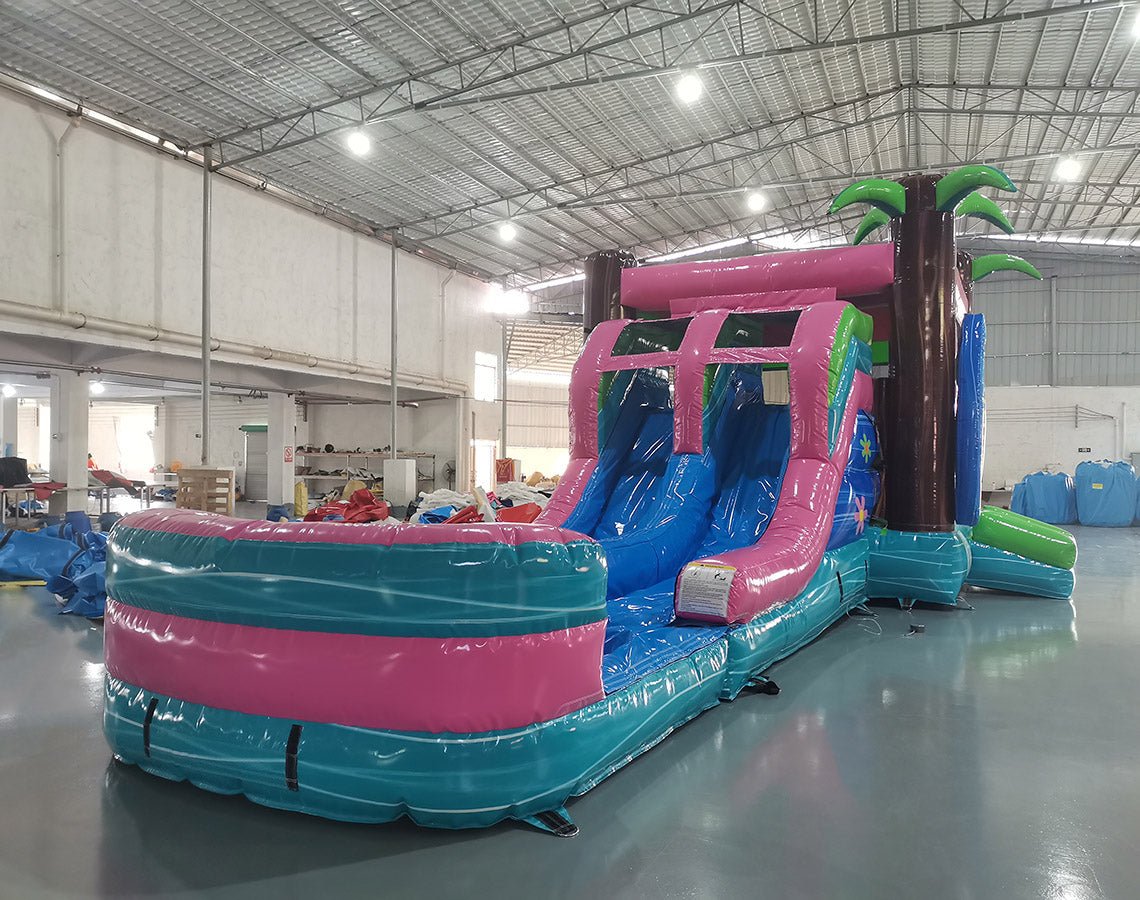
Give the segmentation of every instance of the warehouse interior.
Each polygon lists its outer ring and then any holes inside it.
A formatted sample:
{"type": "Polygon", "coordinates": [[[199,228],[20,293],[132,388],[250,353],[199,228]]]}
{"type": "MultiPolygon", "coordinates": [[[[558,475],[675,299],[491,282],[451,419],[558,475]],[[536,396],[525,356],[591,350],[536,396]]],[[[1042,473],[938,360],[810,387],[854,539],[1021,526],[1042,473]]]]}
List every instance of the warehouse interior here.
{"type": "Polygon", "coordinates": [[[0,775],[0,897],[120,897],[439,896],[1130,897],[1140,892],[1140,724],[1131,714],[1140,654],[1140,5],[1132,0],[856,0],[763,4],[742,0],[173,0],[0,0],[0,775]]]}

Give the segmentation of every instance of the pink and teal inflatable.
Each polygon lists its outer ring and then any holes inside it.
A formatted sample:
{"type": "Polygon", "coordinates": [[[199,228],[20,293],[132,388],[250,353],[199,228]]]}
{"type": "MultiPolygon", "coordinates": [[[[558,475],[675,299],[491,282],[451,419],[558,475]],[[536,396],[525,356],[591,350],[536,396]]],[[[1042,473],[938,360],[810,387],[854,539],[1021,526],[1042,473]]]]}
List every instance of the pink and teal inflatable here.
{"type": "MultiPolygon", "coordinates": [[[[929,377],[906,369],[909,342],[892,310],[910,284],[899,274],[903,243],[626,269],[620,274],[622,318],[602,320],[588,336],[570,386],[570,465],[549,505],[535,524],[405,525],[250,522],[185,510],[151,510],[127,516],[112,531],[108,560],[105,731],[116,758],[157,775],[276,807],[349,821],[382,822],[406,816],[423,825],[462,829],[518,818],[563,835],[575,831],[564,806],[705,710],[750,688],[769,689],[761,674],[871,597],[953,604],[970,571],[972,522],[954,523],[955,487],[936,481],[937,505],[914,503],[916,472],[888,462],[907,447],[880,447],[885,420],[901,415],[908,393],[887,394],[887,410],[877,413],[873,380],[929,377]],[[890,496],[905,510],[905,528],[891,525],[890,496]]],[[[955,452],[971,475],[958,500],[975,518],[981,457],[981,322],[968,326],[969,434],[955,442],[952,422],[928,417],[952,473],[955,452]]],[[[978,579],[1007,590],[1049,582],[1053,568],[995,547],[978,579]]],[[[969,305],[968,284],[952,261],[942,297],[959,329],[969,305]]],[[[959,378],[956,351],[931,378],[959,378]]]]}

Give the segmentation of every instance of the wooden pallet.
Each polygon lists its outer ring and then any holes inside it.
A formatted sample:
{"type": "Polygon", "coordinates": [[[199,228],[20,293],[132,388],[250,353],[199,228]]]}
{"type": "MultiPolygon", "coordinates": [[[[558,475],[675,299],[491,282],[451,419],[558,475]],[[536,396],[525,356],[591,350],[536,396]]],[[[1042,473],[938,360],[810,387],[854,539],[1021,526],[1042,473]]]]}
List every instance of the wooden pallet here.
{"type": "Polygon", "coordinates": [[[233,468],[183,467],[178,473],[178,483],[176,495],[176,508],[199,510],[233,516],[235,499],[235,473],[233,468]]]}

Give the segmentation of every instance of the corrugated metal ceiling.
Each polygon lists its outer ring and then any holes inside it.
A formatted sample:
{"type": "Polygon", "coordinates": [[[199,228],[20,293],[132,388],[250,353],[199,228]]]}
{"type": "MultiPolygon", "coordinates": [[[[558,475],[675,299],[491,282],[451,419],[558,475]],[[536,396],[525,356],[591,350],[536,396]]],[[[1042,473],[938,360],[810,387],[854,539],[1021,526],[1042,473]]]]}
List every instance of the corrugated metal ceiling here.
{"type": "Polygon", "coordinates": [[[846,183],[861,176],[953,167],[966,161],[989,160],[1008,170],[1023,192],[1003,202],[1021,232],[1124,241],[1140,239],[1140,68],[1135,7],[1105,0],[1018,0],[791,2],[779,5],[720,0],[467,2],[426,0],[6,0],[0,6],[0,68],[190,147],[213,142],[223,161],[382,229],[395,226],[428,247],[519,284],[569,273],[590,250],[622,245],[649,255],[743,234],[795,235],[807,226],[832,235],[851,231],[851,222],[826,220],[827,201],[846,183]],[[691,107],[679,103],[672,89],[681,72],[697,67],[705,95],[691,107]],[[1078,183],[1060,184],[1051,174],[1061,154],[1076,154],[1086,169],[1078,183]],[[346,133],[356,127],[372,137],[372,154],[358,159],[345,148],[346,133]],[[748,213],[743,198],[759,186],[771,203],[761,215],[748,213]],[[519,230],[510,245],[498,240],[498,225],[509,218],[519,230]]]}

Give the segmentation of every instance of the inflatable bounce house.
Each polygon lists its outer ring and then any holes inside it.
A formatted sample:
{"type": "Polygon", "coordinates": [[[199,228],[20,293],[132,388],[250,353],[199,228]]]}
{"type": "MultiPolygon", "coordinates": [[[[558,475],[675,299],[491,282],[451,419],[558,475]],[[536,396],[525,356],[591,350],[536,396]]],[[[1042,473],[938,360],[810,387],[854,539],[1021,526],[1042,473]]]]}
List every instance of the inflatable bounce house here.
{"type": "Polygon", "coordinates": [[[637,267],[625,253],[600,253],[587,261],[587,320],[592,327],[570,385],[571,463],[551,501],[535,524],[402,525],[251,522],[191,511],[147,510],[127,517],[111,532],[105,629],[105,733],[117,758],[157,775],[276,807],[350,821],[381,822],[406,816],[423,825],[461,829],[517,818],[562,836],[576,832],[564,806],[709,707],[746,691],[776,692],[761,673],[869,598],[956,605],[963,584],[1062,598],[1072,591],[1075,546],[1067,531],[979,503],[984,414],[982,317],[970,312],[972,282],[1002,268],[1037,273],[1017,256],[966,257],[955,250],[955,217],[974,214],[1009,229],[1005,216],[975,188],[1015,189],[1006,176],[989,166],[968,166],[949,175],[859,182],[836,197],[833,212],[858,201],[871,207],[855,238],[889,224],[890,242],[717,261],[637,267]]]}

